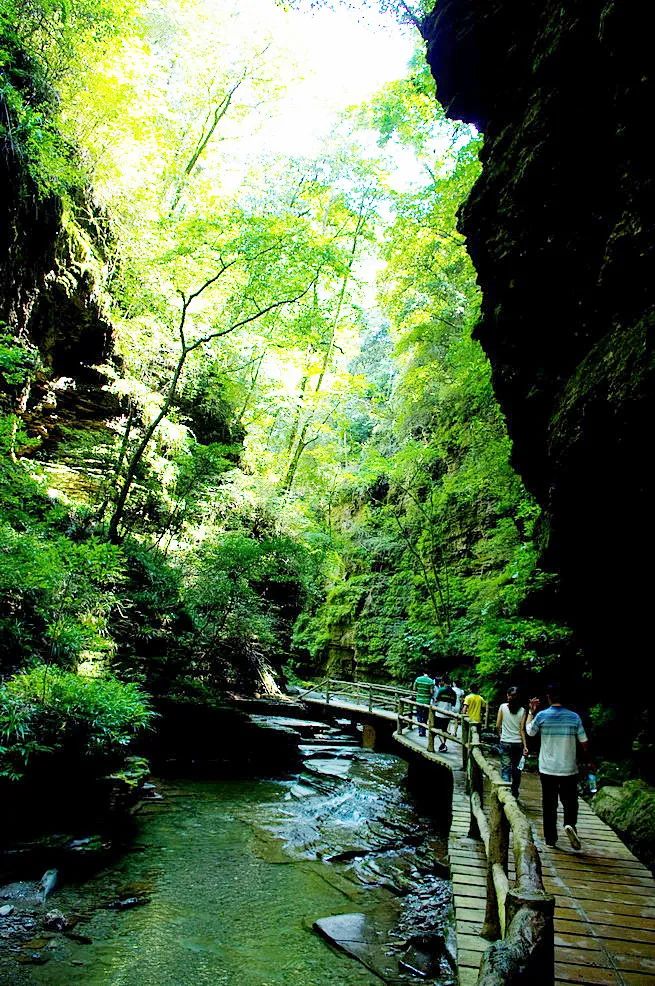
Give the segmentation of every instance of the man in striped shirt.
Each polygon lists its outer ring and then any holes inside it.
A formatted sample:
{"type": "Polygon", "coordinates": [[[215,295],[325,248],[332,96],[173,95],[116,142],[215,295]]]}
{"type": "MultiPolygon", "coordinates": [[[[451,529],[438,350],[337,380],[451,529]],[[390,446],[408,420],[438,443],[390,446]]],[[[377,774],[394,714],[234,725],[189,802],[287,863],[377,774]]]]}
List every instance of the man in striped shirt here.
{"type": "MultiPolygon", "coordinates": [[[[435,681],[425,671],[414,680],[414,688],[416,696],[416,716],[419,723],[424,724],[428,721],[428,712],[432,697],[435,681]]],[[[426,736],[426,731],[423,725],[419,725],[418,730],[420,736],[426,736]]]]}
{"type": "Polygon", "coordinates": [[[577,786],[578,779],[577,750],[579,744],[586,758],[588,742],[580,717],[562,705],[560,687],[552,684],[548,689],[549,709],[537,712],[539,699],[531,699],[525,729],[529,736],[540,735],[539,770],[542,788],[542,802],[544,837],[546,844],[551,847],[556,847],[558,797],[562,803],[564,814],[564,830],[574,849],[580,849],[581,845],[577,832],[578,799],[577,786]]]}

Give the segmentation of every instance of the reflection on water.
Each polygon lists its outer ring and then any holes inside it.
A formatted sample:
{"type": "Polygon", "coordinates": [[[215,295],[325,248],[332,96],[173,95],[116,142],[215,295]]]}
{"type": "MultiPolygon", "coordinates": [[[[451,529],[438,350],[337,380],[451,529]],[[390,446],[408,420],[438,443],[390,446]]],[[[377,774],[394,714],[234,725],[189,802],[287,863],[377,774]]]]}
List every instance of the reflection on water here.
{"type": "Polygon", "coordinates": [[[281,781],[185,781],[157,784],[165,799],[143,806],[135,848],[106,870],[80,885],[63,884],[47,903],[68,915],[81,915],[73,931],[81,941],[53,932],[21,949],[25,959],[37,954],[48,961],[44,965],[18,964],[13,954],[0,959],[0,983],[54,985],[83,983],[92,986],[203,986],[274,986],[280,985],[319,986],[380,983],[380,978],[354,960],[332,949],[311,930],[314,920],[331,915],[358,912],[373,915],[378,926],[386,931],[389,950],[400,950],[416,928],[432,931],[443,924],[449,897],[447,885],[430,871],[432,854],[441,848],[426,822],[418,819],[402,790],[406,767],[399,758],[365,752],[333,735],[334,743],[309,739],[303,747],[306,768],[297,779],[281,781]],[[108,909],[107,904],[128,898],[147,899],[149,903],[121,911],[108,909]]]}

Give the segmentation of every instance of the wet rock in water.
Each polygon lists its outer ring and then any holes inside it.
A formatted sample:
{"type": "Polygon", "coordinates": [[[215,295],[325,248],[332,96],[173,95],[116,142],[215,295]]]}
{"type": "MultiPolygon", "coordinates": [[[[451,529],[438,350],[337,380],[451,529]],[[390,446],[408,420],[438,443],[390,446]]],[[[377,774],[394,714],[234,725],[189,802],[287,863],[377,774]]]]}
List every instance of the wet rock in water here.
{"type": "Polygon", "coordinates": [[[329,855],[324,855],[322,858],[331,863],[338,862],[347,862],[369,854],[372,850],[370,846],[359,846],[351,848],[346,848],[336,853],[329,855]]]}
{"type": "Polygon", "coordinates": [[[62,912],[56,909],[54,909],[47,912],[44,918],[44,927],[49,930],[54,931],[62,931],[69,927],[70,922],[62,912]]]}
{"type": "Polygon", "coordinates": [[[45,955],[40,952],[32,952],[28,953],[22,954],[16,960],[22,964],[43,965],[49,960],[50,956],[45,955]]]}
{"type": "Polygon", "coordinates": [[[352,761],[361,759],[353,748],[335,746],[321,742],[315,745],[301,744],[300,749],[303,759],[307,760],[332,758],[341,760],[346,759],[352,761]]]}
{"type": "Polygon", "coordinates": [[[273,730],[288,730],[303,737],[312,737],[325,727],[325,724],[318,721],[281,716],[273,716],[249,715],[250,720],[262,728],[273,730]]]}
{"type": "Polygon", "coordinates": [[[445,948],[445,944],[441,935],[435,934],[415,935],[408,943],[405,951],[399,962],[400,968],[424,978],[432,977],[439,974],[440,968],[440,960],[445,948]]]}
{"type": "Polygon", "coordinates": [[[47,946],[49,942],[49,937],[37,936],[30,939],[24,942],[21,947],[30,950],[39,950],[47,946]]]}
{"type": "Polygon", "coordinates": [[[107,909],[118,910],[125,910],[146,905],[150,903],[150,898],[145,896],[131,896],[114,901],[106,905],[107,909]]]}
{"type": "Polygon", "coordinates": [[[376,860],[365,858],[355,863],[358,880],[368,886],[378,886],[386,889],[397,896],[404,896],[415,886],[414,870],[411,860],[396,856],[380,857],[376,860]]]}
{"type": "Polygon", "coordinates": [[[0,899],[28,903],[37,903],[40,899],[40,885],[30,881],[18,881],[0,887],[0,899]]]}
{"type": "Polygon", "coordinates": [[[7,904],[0,908],[0,917],[6,917],[10,915],[14,912],[15,908],[13,905],[7,904]]]}
{"type": "Polygon", "coordinates": [[[268,863],[276,865],[286,865],[291,864],[292,860],[278,839],[271,833],[264,830],[256,831],[257,839],[253,849],[257,857],[268,863]]]}
{"type": "Polygon", "coordinates": [[[305,764],[305,771],[311,774],[315,774],[319,776],[337,780],[346,780],[350,771],[350,761],[347,759],[341,760],[325,759],[313,759],[305,764]]]}
{"type": "Polygon", "coordinates": [[[92,855],[101,854],[110,851],[112,847],[112,843],[98,835],[92,835],[85,837],[71,840],[66,846],[66,850],[78,855],[92,855]]]}
{"type": "Polygon", "coordinates": [[[314,930],[332,945],[358,961],[385,981],[397,979],[399,972],[397,960],[387,953],[386,935],[380,929],[372,918],[362,913],[349,913],[319,919],[313,923],[314,930]]]}
{"type": "Polygon", "coordinates": [[[67,938],[79,944],[88,945],[93,944],[93,939],[90,937],[77,932],[67,930],[65,933],[67,938]]]}
{"type": "Polygon", "coordinates": [[[53,892],[58,882],[58,869],[50,869],[45,872],[40,882],[41,894],[41,898],[44,904],[49,895],[53,892]]]}
{"type": "Polygon", "coordinates": [[[294,784],[289,790],[286,796],[286,800],[293,798],[300,799],[312,796],[316,793],[316,788],[306,784],[294,784]]]}

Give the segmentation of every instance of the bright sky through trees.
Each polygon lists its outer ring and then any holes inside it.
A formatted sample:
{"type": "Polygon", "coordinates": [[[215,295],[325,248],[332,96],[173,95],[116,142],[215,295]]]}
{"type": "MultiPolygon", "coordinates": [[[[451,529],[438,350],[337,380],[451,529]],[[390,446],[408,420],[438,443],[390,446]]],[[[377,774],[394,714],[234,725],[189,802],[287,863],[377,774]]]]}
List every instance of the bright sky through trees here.
{"type": "Polygon", "coordinates": [[[254,35],[268,33],[283,52],[283,59],[296,70],[298,82],[285,93],[258,133],[242,138],[237,154],[242,157],[267,150],[293,156],[315,154],[334,126],[339,113],[348,107],[365,101],[386,83],[403,77],[415,46],[415,32],[407,26],[398,24],[390,14],[376,17],[369,11],[364,19],[354,10],[342,7],[317,11],[283,10],[271,0],[250,0],[241,6],[240,18],[251,24],[254,35]]]}

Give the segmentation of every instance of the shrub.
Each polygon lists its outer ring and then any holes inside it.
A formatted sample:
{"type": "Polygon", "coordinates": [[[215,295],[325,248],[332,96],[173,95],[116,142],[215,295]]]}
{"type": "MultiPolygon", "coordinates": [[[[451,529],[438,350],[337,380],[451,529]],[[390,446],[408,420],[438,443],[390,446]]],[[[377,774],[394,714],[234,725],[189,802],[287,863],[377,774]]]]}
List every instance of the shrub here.
{"type": "Polygon", "coordinates": [[[153,715],[144,696],[135,684],[121,682],[114,678],[88,678],[50,666],[40,665],[27,672],[17,674],[0,687],[0,776],[16,779],[22,778],[33,764],[37,754],[64,754],[72,759],[115,762],[135,735],[149,724],[153,715]]]}

